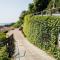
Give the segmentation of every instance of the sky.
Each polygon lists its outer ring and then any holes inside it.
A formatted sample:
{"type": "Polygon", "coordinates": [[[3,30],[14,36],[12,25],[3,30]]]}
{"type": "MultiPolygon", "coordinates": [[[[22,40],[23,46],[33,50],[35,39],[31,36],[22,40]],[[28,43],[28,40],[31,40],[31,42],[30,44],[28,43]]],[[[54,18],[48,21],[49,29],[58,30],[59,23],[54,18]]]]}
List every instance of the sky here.
{"type": "Polygon", "coordinates": [[[15,22],[19,20],[19,15],[20,17],[21,12],[28,9],[28,4],[32,2],[32,0],[0,0],[0,23],[10,23],[15,22]]]}

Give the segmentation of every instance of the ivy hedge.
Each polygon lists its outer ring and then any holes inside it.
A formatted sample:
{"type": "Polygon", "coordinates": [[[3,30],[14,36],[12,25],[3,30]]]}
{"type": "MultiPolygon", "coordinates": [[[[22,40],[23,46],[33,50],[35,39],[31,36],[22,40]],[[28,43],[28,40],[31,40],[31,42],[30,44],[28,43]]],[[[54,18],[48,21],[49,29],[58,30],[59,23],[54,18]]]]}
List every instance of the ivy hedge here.
{"type": "Polygon", "coordinates": [[[52,55],[58,60],[60,60],[60,49],[58,47],[58,35],[60,32],[60,17],[54,16],[42,16],[34,15],[36,16],[30,15],[26,15],[28,16],[25,16],[23,28],[23,31],[26,36],[30,42],[31,42],[40,48],[46,51],[52,55]]]}

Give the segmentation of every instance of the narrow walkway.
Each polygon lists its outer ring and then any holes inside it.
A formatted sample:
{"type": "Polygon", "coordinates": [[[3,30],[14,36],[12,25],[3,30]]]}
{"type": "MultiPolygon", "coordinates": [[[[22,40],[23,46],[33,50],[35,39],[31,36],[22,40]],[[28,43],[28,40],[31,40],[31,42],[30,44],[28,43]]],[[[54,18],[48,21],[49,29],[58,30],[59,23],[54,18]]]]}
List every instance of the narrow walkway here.
{"type": "Polygon", "coordinates": [[[47,54],[43,51],[36,47],[32,44],[29,42],[28,41],[23,35],[24,34],[20,33],[22,32],[17,29],[16,29],[10,33],[13,33],[14,34],[15,44],[15,49],[14,60],[56,60],[52,57],[48,56],[48,54],[47,54]]]}

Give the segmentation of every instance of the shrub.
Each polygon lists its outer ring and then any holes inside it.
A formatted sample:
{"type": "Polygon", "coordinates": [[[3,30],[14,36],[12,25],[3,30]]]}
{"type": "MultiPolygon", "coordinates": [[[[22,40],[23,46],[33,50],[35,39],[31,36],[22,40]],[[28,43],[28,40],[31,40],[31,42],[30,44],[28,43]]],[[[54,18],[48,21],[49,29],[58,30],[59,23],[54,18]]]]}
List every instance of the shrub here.
{"type": "Polygon", "coordinates": [[[8,55],[6,48],[7,49],[4,45],[4,47],[1,47],[0,50],[0,60],[8,60],[8,58],[9,60],[8,55]]]}
{"type": "Polygon", "coordinates": [[[24,34],[26,35],[29,41],[41,48],[44,50],[46,50],[52,54],[53,54],[54,57],[57,58],[57,60],[60,60],[60,57],[59,56],[60,56],[60,49],[59,49],[56,47],[58,44],[57,44],[57,41],[58,41],[58,33],[60,33],[60,27],[59,27],[60,26],[60,17],[57,17],[57,16],[38,16],[38,15],[32,16],[32,15],[27,15],[24,20],[23,32],[24,32],[24,34]],[[59,52],[57,53],[57,52],[59,52]],[[59,53],[59,54],[58,54],[59,53]],[[57,57],[56,57],[57,56],[57,57]]]}
{"type": "Polygon", "coordinates": [[[6,36],[6,34],[4,32],[0,32],[0,60],[9,60],[8,54],[9,55],[7,51],[7,47],[5,46],[6,44],[6,39],[7,41],[6,36]]]}
{"type": "Polygon", "coordinates": [[[6,39],[6,34],[2,32],[0,32],[0,41],[5,41],[6,39]]]}

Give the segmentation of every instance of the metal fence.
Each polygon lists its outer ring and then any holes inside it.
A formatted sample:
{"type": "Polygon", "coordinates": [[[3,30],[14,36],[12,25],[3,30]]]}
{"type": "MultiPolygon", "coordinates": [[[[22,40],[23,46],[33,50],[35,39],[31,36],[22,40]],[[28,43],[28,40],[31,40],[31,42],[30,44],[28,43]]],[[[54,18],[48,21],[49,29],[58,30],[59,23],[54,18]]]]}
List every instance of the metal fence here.
{"type": "Polygon", "coordinates": [[[45,10],[38,12],[32,14],[34,15],[43,15],[41,16],[46,15],[55,15],[60,16],[60,7],[56,7],[58,8],[47,9],[49,10],[45,10]]]}

